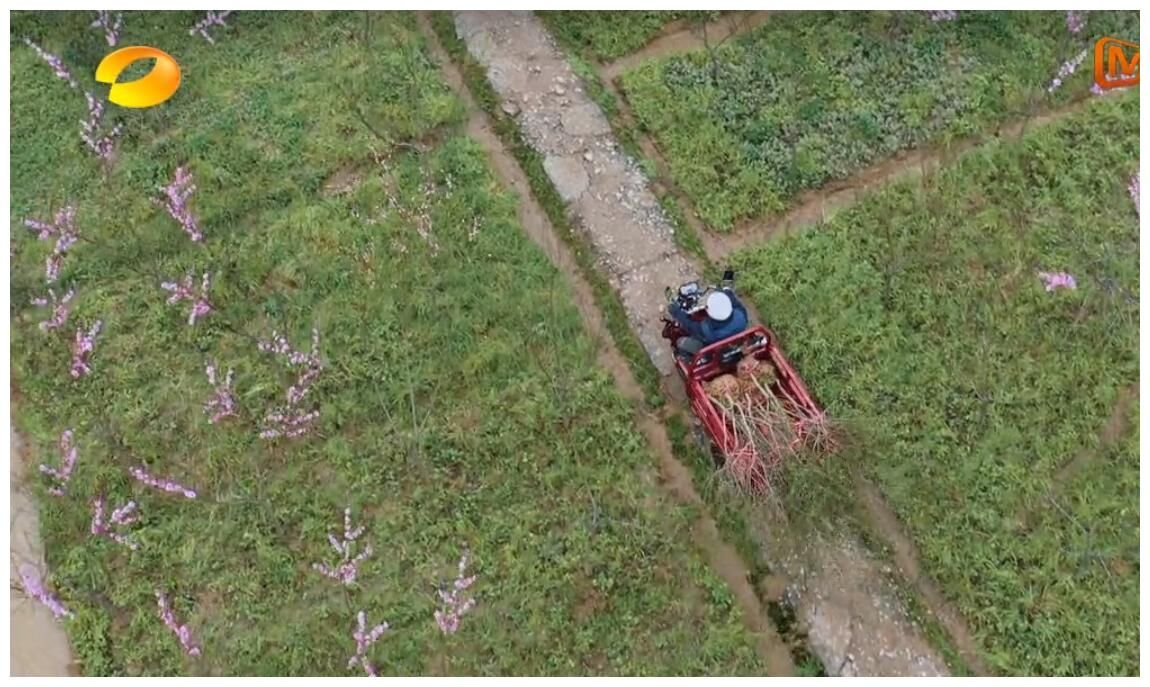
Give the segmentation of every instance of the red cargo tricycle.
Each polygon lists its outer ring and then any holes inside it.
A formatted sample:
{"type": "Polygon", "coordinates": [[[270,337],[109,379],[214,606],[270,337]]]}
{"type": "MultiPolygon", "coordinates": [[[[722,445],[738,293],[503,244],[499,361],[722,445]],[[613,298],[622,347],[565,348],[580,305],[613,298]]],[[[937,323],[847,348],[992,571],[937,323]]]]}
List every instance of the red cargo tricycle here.
{"type": "MultiPolygon", "coordinates": [[[[705,385],[721,375],[738,375],[745,366],[740,364],[750,357],[773,368],[772,382],[767,389],[781,404],[796,430],[788,433],[788,442],[801,441],[809,428],[811,418],[825,418],[822,409],[813,398],[803,381],[782,352],[772,331],[762,324],[749,326],[744,331],[706,346],[694,353],[685,353],[678,350],[676,342],[688,335],[682,326],[665,314],[662,336],[671,344],[676,367],[683,381],[692,410],[715,449],[720,466],[733,460],[752,467],[749,472],[750,486],[757,491],[765,491],[769,486],[769,472],[775,465],[774,457],[761,455],[761,443],[749,441],[737,431],[735,421],[707,392],[705,385]]],[[[715,287],[701,288],[697,282],[689,282],[680,286],[677,292],[667,289],[668,302],[675,301],[694,321],[706,318],[705,307],[706,298],[715,287]]],[[[729,271],[724,276],[724,286],[729,286],[733,279],[733,273],[729,271]]],[[[770,427],[758,427],[759,432],[770,433],[770,427]]]]}

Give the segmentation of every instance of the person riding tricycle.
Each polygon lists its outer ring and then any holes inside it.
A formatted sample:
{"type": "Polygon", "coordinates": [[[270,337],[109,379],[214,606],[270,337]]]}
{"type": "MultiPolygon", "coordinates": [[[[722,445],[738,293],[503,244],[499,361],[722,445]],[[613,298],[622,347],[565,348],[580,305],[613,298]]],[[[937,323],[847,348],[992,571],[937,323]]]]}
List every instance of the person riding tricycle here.
{"type": "Polygon", "coordinates": [[[724,271],[722,287],[709,289],[705,292],[700,292],[698,284],[693,282],[681,286],[677,297],[672,297],[667,309],[668,313],[681,328],[685,335],[678,338],[674,343],[675,352],[681,357],[689,358],[707,346],[740,333],[746,329],[749,323],[747,310],[737,297],[732,287],[734,276],[733,270],[724,271]],[[706,292],[706,298],[700,302],[702,294],[706,292]]]}

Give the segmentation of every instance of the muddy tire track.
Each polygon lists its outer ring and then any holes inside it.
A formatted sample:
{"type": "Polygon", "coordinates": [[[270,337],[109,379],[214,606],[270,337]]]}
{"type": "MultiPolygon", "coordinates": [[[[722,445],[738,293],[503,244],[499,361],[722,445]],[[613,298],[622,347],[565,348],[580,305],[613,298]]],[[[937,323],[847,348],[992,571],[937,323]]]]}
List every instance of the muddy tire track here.
{"type": "Polygon", "coordinates": [[[1131,426],[1130,410],[1132,405],[1138,398],[1138,384],[1131,384],[1119,393],[1109,417],[1097,436],[1097,446],[1092,449],[1084,449],[1058,469],[1053,479],[1055,490],[1062,486],[1086,465],[1115,444],[1131,426]]]}
{"type": "Polygon", "coordinates": [[[731,233],[708,232],[708,251],[713,259],[726,259],[733,253],[783,235],[789,235],[828,219],[836,212],[855,204],[866,194],[881,187],[915,177],[928,177],[995,139],[1019,139],[1030,129],[1056,122],[1082,110],[1093,96],[1089,92],[1064,107],[1000,126],[991,136],[985,135],[965,139],[946,148],[930,147],[903,153],[855,173],[849,177],[800,194],[791,208],[782,214],[764,219],[744,222],[731,233]]]}
{"type": "Polygon", "coordinates": [[[715,20],[701,24],[680,19],[668,24],[649,42],[638,50],[613,62],[600,66],[599,71],[602,80],[609,82],[620,75],[637,67],[644,62],[698,49],[705,49],[708,44],[713,48],[734,37],[748,32],[761,25],[768,19],[770,11],[734,11],[725,13],[715,20]]]}
{"type": "MultiPolygon", "coordinates": [[[[674,231],[638,165],[622,152],[603,113],[588,96],[553,39],[531,13],[515,12],[456,12],[454,28],[476,61],[485,69],[503,112],[515,120],[529,145],[544,158],[544,171],[566,204],[573,222],[598,255],[600,267],[620,296],[629,320],[658,370],[673,380],[667,347],[658,335],[660,315],[665,305],[662,289],[698,275],[698,268],[681,254],[674,242],[674,231]]],[[[832,675],[945,675],[946,665],[909,618],[877,562],[851,537],[817,538],[791,533],[783,520],[757,518],[751,524],[761,554],[773,572],[786,576],[786,602],[794,608],[812,649],[832,675]]],[[[695,493],[688,471],[673,458],[662,424],[646,417],[639,423],[654,447],[665,446],[664,473],[672,488],[687,494],[695,493]]],[[[747,605],[759,605],[747,582],[745,564],[730,583],[747,605]]],[[[699,542],[706,551],[709,539],[699,542]]]]}
{"type": "Polygon", "coordinates": [[[987,676],[993,673],[982,658],[979,645],[963,617],[946,598],[937,585],[928,575],[922,572],[917,548],[886,501],[878,487],[864,478],[857,478],[856,483],[859,497],[865,509],[868,520],[891,549],[895,563],[902,577],[911,584],[931,615],[939,622],[962,659],[976,676],[987,676]]]}
{"type": "MultiPolygon", "coordinates": [[[[590,285],[583,277],[576,261],[532,193],[527,177],[494,131],[486,114],[476,106],[457,68],[440,45],[425,13],[418,13],[419,23],[429,42],[433,58],[438,62],[449,85],[467,103],[469,114],[466,131],[482,145],[499,179],[520,197],[517,209],[519,222],[532,241],[540,247],[565,278],[574,296],[575,302],[585,324],[598,346],[598,361],[614,378],[621,393],[638,408],[643,403],[644,393],[608,332],[590,285]]],[[[750,572],[734,547],[723,540],[704,503],[695,490],[689,471],[675,456],[666,428],[655,418],[640,412],[636,418],[637,426],[658,459],[662,481],[671,493],[682,502],[695,507],[700,514],[692,528],[693,542],[702,552],[711,568],[727,585],[738,603],[748,630],[757,638],[758,650],[771,675],[793,675],[794,669],[789,650],[772,625],[750,582],[750,572]]]]}
{"type": "MultiPolygon", "coordinates": [[[[1139,396],[1138,384],[1134,383],[1126,387],[1119,392],[1113,408],[1105,423],[1096,436],[1097,442],[1092,446],[1084,447],[1057,469],[1052,477],[1049,496],[1053,498],[1057,496],[1063,486],[1090,462],[1097,459],[1116,443],[1132,426],[1130,409],[1139,396]]],[[[1020,511],[1014,518],[1015,528],[1021,533],[1029,532],[1036,509],[1029,507],[1020,511]]],[[[1133,429],[1137,431],[1136,425],[1133,429]]]]}

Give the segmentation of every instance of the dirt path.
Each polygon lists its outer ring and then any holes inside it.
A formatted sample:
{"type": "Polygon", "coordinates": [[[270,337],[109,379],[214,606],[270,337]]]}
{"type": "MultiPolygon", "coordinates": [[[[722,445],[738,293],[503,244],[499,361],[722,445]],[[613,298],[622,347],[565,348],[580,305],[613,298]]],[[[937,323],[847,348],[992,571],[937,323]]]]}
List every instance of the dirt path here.
{"type": "MultiPolygon", "coordinates": [[[[821,660],[828,675],[870,677],[933,677],[950,675],[945,662],[909,616],[898,598],[894,585],[882,567],[858,541],[845,534],[819,535],[808,538],[773,536],[764,542],[773,571],[782,574],[788,581],[783,600],[793,607],[808,638],[810,651],[821,660]]],[[[787,532],[787,519],[776,513],[763,512],[762,526],[787,532]]]]}
{"type": "Polygon", "coordinates": [[[716,263],[721,263],[728,253],[720,241],[721,236],[709,230],[698,216],[686,193],[679,188],[675,181],[665,157],[652,136],[643,131],[636,121],[627,99],[617,83],[604,78],[601,83],[614,97],[618,107],[619,124],[634,133],[634,139],[645,157],[654,163],[656,178],[648,180],[651,187],[660,195],[669,194],[677,205],[690,230],[699,239],[708,258],[716,263]]]}
{"type": "Polygon", "coordinates": [[[457,31],[475,58],[488,69],[489,79],[503,101],[504,110],[518,113],[518,121],[529,143],[544,156],[544,169],[575,218],[574,224],[589,236],[611,285],[616,289],[643,346],[663,376],[675,374],[671,355],[661,336],[661,307],[664,288],[695,278],[699,270],[675,250],[673,225],[668,221],[638,166],[620,150],[609,123],[596,104],[583,92],[582,84],[537,18],[530,14],[495,12],[457,13],[457,31]]]}
{"type": "MultiPolygon", "coordinates": [[[[514,116],[529,143],[544,156],[544,169],[567,204],[575,225],[586,235],[613,287],[618,291],[630,321],[656,367],[665,377],[673,374],[669,352],[659,335],[660,314],[665,304],[662,289],[698,275],[698,268],[676,249],[672,227],[636,164],[622,152],[604,115],[585,92],[554,41],[531,12],[460,12],[455,15],[456,30],[478,62],[484,66],[506,112],[514,116]]],[[[793,540],[784,522],[756,522],[756,535],[768,564],[787,578],[786,594],[808,636],[811,648],[832,675],[946,675],[946,665],[911,622],[877,563],[854,541],[793,540]]],[[[698,497],[686,469],[675,461],[662,424],[646,417],[639,423],[663,463],[664,475],[674,491],[697,503],[698,497]]],[[[746,568],[731,550],[741,572],[721,572],[745,607],[759,604],[746,579],[746,568]]],[[[725,555],[709,547],[720,540],[711,522],[699,542],[714,564],[725,555]]],[[[541,246],[557,244],[553,234],[541,246]]],[[[526,190],[526,179],[512,186],[526,190]]],[[[484,140],[489,149],[499,141],[484,140]]]]}
{"type": "MultiPolygon", "coordinates": [[[[467,102],[470,113],[466,132],[482,144],[492,165],[503,184],[519,195],[518,220],[528,235],[544,252],[565,277],[587,328],[598,345],[598,361],[614,378],[623,395],[638,406],[643,400],[643,391],[608,332],[603,318],[596,304],[591,286],[582,276],[576,261],[532,193],[527,177],[495,133],[485,113],[475,105],[458,71],[437,41],[425,15],[420,13],[419,21],[450,86],[467,102]]],[[[702,551],[710,566],[730,588],[738,603],[748,630],[758,637],[758,650],[772,675],[793,675],[794,669],[789,650],[774,628],[750,583],[750,572],[734,548],[722,539],[702,500],[695,491],[687,468],[676,460],[669,436],[661,423],[647,415],[641,415],[636,423],[659,460],[661,477],[666,486],[679,500],[697,507],[701,514],[692,530],[695,545],[702,551]]]]}
{"type": "Polygon", "coordinates": [[[22,441],[13,429],[11,434],[10,471],[11,522],[10,527],[11,556],[10,577],[10,672],[13,677],[37,676],[64,677],[76,674],[68,638],[62,626],[43,605],[27,598],[19,589],[19,568],[23,565],[32,565],[42,572],[46,569],[40,537],[37,507],[32,494],[23,487],[27,457],[22,441]]]}
{"type": "Polygon", "coordinates": [[[736,11],[725,13],[714,21],[698,24],[684,20],[678,20],[665,26],[654,39],[639,50],[601,67],[599,72],[602,79],[609,82],[625,72],[635,68],[645,61],[697,49],[705,48],[708,44],[715,46],[730,38],[750,31],[766,21],[770,13],[766,11],[736,11]]]}

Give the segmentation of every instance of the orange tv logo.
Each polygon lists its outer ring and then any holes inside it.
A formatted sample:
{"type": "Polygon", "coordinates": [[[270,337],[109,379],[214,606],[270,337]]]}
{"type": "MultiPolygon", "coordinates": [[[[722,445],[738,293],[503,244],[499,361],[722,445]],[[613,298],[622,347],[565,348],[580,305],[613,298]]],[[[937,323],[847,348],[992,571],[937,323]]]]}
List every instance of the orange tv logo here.
{"type": "Polygon", "coordinates": [[[1111,37],[1104,37],[1096,41],[1094,55],[1094,81],[1101,89],[1122,88],[1139,85],[1139,48],[1137,44],[1111,37]]]}
{"type": "Polygon", "coordinates": [[[97,67],[95,78],[98,82],[112,84],[109,95],[109,101],[118,105],[129,108],[148,108],[162,103],[170,98],[179,87],[181,79],[180,67],[172,57],[164,51],[148,46],[132,46],[120,49],[106,56],[97,67]],[[148,58],[154,59],[155,63],[151,71],[143,77],[129,82],[117,82],[119,75],[130,65],[140,60],[148,58]]]}

